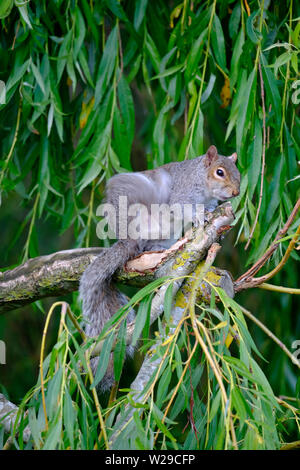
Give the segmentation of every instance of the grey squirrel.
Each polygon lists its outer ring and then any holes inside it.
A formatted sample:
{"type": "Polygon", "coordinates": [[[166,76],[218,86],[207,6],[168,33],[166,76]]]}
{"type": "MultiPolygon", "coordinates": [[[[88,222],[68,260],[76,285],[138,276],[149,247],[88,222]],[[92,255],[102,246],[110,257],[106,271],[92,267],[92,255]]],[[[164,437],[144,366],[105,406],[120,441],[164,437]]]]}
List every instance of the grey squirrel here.
{"type": "MultiPolygon", "coordinates": [[[[187,204],[203,204],[206,211],[213,211],[217,206],[219,201],[225,201],[239,194],[240,186],[240,174],[236,166],[237,154],[226,157],[219,155],[215,146],[210,146],[205,155],[200,156],[192,160],[170,163],[155,169],[141,172],[117,174],[108,181],[106,189],[106,202],[119,209],[120,196],[126,196],[128,206],[139,203],[149,208],[154,204],[178,204],[182,207],[187,204]]],[[[111,247],[105,250],[85,269],[80,281],[80,297],[83,302],[83,314],[87,321],[86,328],[86,335],[93,337],[98,336],[106,323],[116,311],[128,302],[126,296],[117,289],[111,282],[112,275],[129,260],[144,251],[151,251],[167,247],[164,239],[160,245],[160,240],[134,239],[129,237],[125,239],[120,239],[111,247]]],[[[111,388],[114,382],[113,365],[111,360],[108,369],[100,384],[100,389],[105,390],[111,388]]],[[[92,368],[95,373],[99,358],[92,358],[92,368]]],[[[133,353],[133,349],[129,346],[127,350],[128,355],[133,353]]],[[[130,312],[129,321],[133,319],[134,312],[130,312]]],[[[126,214],[127,222],[131,219],[126,214]]],[[[116,239],[120,235],[116,231],[116,239]]]]}

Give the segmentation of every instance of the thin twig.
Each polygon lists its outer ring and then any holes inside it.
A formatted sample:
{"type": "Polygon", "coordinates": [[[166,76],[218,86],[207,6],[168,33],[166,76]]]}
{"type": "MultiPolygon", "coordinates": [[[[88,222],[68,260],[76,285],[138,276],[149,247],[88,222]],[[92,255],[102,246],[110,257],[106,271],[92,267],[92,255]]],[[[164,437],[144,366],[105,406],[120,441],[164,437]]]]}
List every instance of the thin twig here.
{"type": "Polygon", "coordinates": [[[24,254],[22,260],[23,262],[27,260],[28,258],[29,253],[29,249],[30,241],[35,222],[39,199],[40,199],[40,192],[38,192],[36,196],[33,208],[33,214],[31,219],[28,233],[26,241],[24,248],[24,254]]]}
{"type": "Polygon", "coordinates": [[[245,8],[247,12],[247,14],[249,17],[251,13],[250,8],[248,4],[247,0],[244,0],[245,8]]]}
{"type": "Polygon", "coordinates": [[[0,188],[7,168],[13,153],[18,137],[22,107],[22,99],[21,97],[19,104],[18,110],[17,117],[16,127],[12,144],[9,152],[4,162],[2,170],[0,174],[0,188]]]}
{"type": "Polygon", "coordinates": [[[249,277],[239,283],[234,283],[235,292],[249,288],[256,287],[267,281],[276,275],[282,268],[286,263],[298,240],[300,236],[300,225],[299,225],[296,232],[290,242],[287,249],[285,254],[277,266],[270,272],[262,276],[257,278],[249,277]]]}
{"type": "Polygon", "coordinates": [[[287,221],[281,230],[277,234],[273,242],[266,252],[259,259],[252,267],[238,278],[235,282],[235,291],[237,292],[247,287],[242,287],[245,283],[257,273],[265,264],[271,256],[277,249],[279,245],[278,241],[283,238],[286,233],[291,225],[300,207],[300,197],[294,207],[287,221]]]}
{"type": "Polygon", "coordinates": [[[266,283],[262,283],[262,284],[258,286],[258,287],[262,289],[267,290],[284,293],[300,295],[300,289],[274,285],[266,283]]]}
{"type": "Polygon", "coordinates": [[[256,278],[256,282],[260,282],[258,283],[264,282],[270,279],[276,275],[282,268],[287,261],[297,242],[299,238],[300,234],[300,225],[299,225],[295,234],[291,240],[285,253],[283,257],[279,263],[272,271],[265,275],[258,278],[256,278]]]}
{"type": "Polygon", "coordinates": [[[119,45],[119,49],[120,67],[120,78],[123,74],[124,65],[123,62],[123,57],[122,42],[120,28],[118,24],[118,33],[119,45]]]}
{"type": "Polygon", "coordinates": [[[16,28],[16,32],[13,40],[13,44],[12,45],[11,50],[14,50],[15,45],[15,41],[16,41],[20,25],[20,20],[19,20],[16,28]]]}
{"type": "MultiPolygon", "coordinates": [[[[106,429],[105,424],[102,413],[101,407],[96,389],[96,387],[92,387],[91,390],[93,396],[100,425],[101,430],[99,438],[99,442],[100,440],[100,436],[103,436],[104,441],[106,450],[109,450],[109,444],[106,429]]],[[[94,383],[94,379],[90,363],[90,356],[89,351],[85,351],[85,357],[87,365],[87,369],[89,380],[91,385],[94,383]]]]}
{"type": "Polygon", "coordinates": [[[44,359],[45,343],[49,324],[52,314],[55,309],[58,305],[60,305],[62,310],[66,308],[66,304],[67,303],[59,301],[61,302],[55,302],[51,307],[48,313],[45,324],[42,336],[42,339],[40,353],[40,378],[41,384],[42,404],[44,413],[45,423],[45,430],[48,431],[49,424],[48,421],[46,406],[45,392],[44,373],[43,365],[44,359]]]}
{"type": "Polygon", "coordinates": [[[91,194],[90,198],[88,215],[87,226],[86,245],[87,249],[89,246],[90,241],[91,223],[93,212],[94,199],[95,191],[96,179],[95,179],[92,184],[91,194]]]}
{"type": "Polygon", "coordinates": [[[240,305],[240,307],[243,313],[249,318],[267,334],[284,352],[299,369],[300,367],[300,362],[289,350],[280,339],[276,336],[261,322],[250,312],[246,309],[240,305]]]}

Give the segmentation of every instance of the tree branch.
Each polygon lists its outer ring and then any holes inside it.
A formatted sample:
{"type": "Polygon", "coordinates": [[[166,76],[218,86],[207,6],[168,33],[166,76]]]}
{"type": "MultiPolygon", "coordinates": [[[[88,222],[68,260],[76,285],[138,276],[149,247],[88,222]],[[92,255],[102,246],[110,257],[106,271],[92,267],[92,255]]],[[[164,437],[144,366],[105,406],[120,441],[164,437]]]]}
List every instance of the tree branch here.
{"type": "Polygon", "coordinates": [[[282,260],[277,268],[270,273],[264,276],[258,278],[254,278],[254,275],[262,268],[279,246],[279,242],[284,236],[290,227],[300,207],[300,197],[296,203],[287,221],[281,230],[279,230],[272,244],[262,256],[255,263],[251,268],[242,275],[234,282],[235,293],[245,289],[256,287],[263,283],[277,273],[279,265],[281,268],[288,259],[289,255],[293,248],[299,237],[299,227],[293,238],[290,243],[286,253],[282,260]]]}
{"type": "MultiPolygon", "coordinates": [[[[49,255],[30,259],[25,263],[14,269],[0,274],[0,313],[15,309],[45,297],[57,297],[77,290],[79,285],[79,279],[89,263],[106,248],[83,248],[71,250],[62,251],[49,255]]],[[[170,249],[163,252],[145,253],[139,256],[134,260],[129,261],[124,269],[116,273],[115,277],[116,281],[137,286],[143,286],[155,279],[163,276],[178,254],[188,242],[188,237],[184,237],[170,249]]],[[[218,207],[210,216],[211,221],[206,226],[204,236],[213,243],[214,232],[219,238],[234,219],[230,202],[218,207]]]]}
{"type": "Polygon", "coordinates": [[[79,281],[81,275],[90,262],[101,252],[102,248],[87,248],[62,251],[49,255],[31,259],[14,269],[0,274],[0,313],[15,309],[45,297],[60,296],[78,289],[79,281]]]}

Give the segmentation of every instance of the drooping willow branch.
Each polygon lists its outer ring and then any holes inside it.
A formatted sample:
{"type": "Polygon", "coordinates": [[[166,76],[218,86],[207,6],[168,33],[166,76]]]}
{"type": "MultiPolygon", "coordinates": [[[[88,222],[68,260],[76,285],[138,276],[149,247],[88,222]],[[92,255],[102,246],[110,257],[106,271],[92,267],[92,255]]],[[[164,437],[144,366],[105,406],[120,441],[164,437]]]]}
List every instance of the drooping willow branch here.
{"type": "MultiPolygon", "coordinates": [[[[161,367],[169,351],[169,346],[162,357],[159,352],[159,347],[167,339],[163,337],[158,339],[148,352],[136,377],[130,387],[132,391],[131,398],[135,403],[145,403],[152,392],[157,379],[160,373],[161,367]],[[149,388],[148,384],[154,373],[155,377],[149,388]]],[[[193,286],[197,290],[195,285],[201,282],[208,271],[215,257],[220,245],[213,243],[208,250],[208,255],[206,261],[200,268],[195,265],[195,259],[189,266],[184,268],[187,272],[194,266],[199,275],[191,276],[195,279],[188,278],[184,285],[189,284],[186,290],[189,292],[188,296],[193,295],[193,286]]],[[[109,445],[111,449],[118,449],[118,440],[122,438],[123,431],[127,432],[127,427],[132,420],[134,412],[142,413],[142,409],[136,409],[128,404],[122,412],[116,418],[117,427],[110,437],[109,445]]],[[[183,281],[178,286],[174,280],[173,288],[172,321],[172,326],[169,328],[167,338],[170,339],[175,333],[183,319],[186,309],[186,304],[179,301],[178,297],[181,293],[180,287],[183,281]]],[[[166,289],[159,294],[159,305],[162,307],[157,310],[163,310],[164,304],[164,296],[166,289]]],[[[198,256],[201,256],[202,251],[199,245],[200,250],[198,256]]],[[[153,301],[152,303],[151,313],[153,314],[153,301]]],[[[170,346],[170,341],[167,342],[170,346]]]]}

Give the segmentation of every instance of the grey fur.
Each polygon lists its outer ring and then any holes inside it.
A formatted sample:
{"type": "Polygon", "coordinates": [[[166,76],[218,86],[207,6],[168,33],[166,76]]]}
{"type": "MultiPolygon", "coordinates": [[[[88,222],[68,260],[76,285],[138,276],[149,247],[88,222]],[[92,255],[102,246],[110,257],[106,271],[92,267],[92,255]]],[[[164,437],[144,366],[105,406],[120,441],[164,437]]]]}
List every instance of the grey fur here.
{"type": "MultiPolygon", "coordinates": [[[[179,203],[182,208],[184,204],[204,204],[206,210],[211,211],[215,209],[219,200],[224,201],[238,195],[240,186],[240,174],[235,164],[235,159],[218,155],[215,147],[211,146],[205,155],[188,161],[170,163],[159,168],[138,173],[119,174],[112,177],[107,183],[106,202],[111,203],[118,211],[119,201],[119,196],[128,196],[128,205],[138,203],[150,208],[151,204],[172,204],[179,203]],[[224,170],[226,178],[217,177],[216,172],[220,167],[224,170]]],[[[111,278],[117,269],[123,267],[127,261],[143,251],[166,247],[165,240],[133,240],[129,238],[125,240],[119,240],[90,264],[81,277],[80,286],[80,296],[83,302],[83,314],[87,321],[85,333],[89,336],[97,336],[102,330],[104,325],[120,307],[127,303],[126,297],[117,290],[111,282],[111,278]]],[[[114,382],[112,360],[109,368],[100,385],[101,390],[109,389],[114,382]]],[[[94,373],[97,366],[98,358],[94,358],[92,366],[94,373]]],[[[132,352],[132,348],[127,351],[132,352]]]]}

